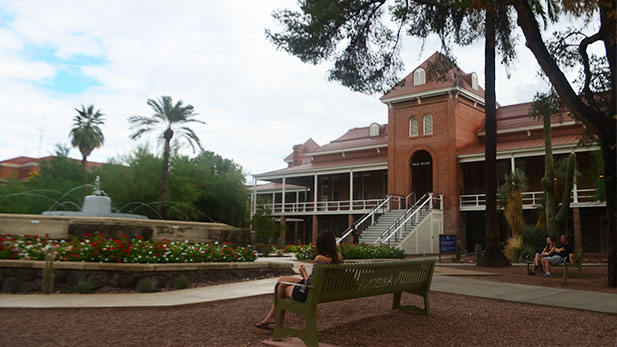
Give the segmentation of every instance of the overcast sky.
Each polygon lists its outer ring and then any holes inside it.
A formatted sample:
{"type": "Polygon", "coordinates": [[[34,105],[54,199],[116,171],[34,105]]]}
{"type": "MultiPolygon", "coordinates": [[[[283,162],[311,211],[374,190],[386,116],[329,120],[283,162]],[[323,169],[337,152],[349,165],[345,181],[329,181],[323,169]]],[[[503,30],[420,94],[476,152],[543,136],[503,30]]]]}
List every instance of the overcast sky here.
{"type": "MultiPolygon", "coordinates": [[[[153,113],[146,103],[147,99],[167,95],[193,105],[206,125],[195,124],[194,128],[206,149],[233,160],[242,166],[246,174],[266,172],[287,166],[282,160],[292,150],[292,146],[311,138],[321,145],[333,140],[350,128],[367,126],[372,122],[387,123],[387,107],[378,100],[379,95],[363,95],[326,80],[327,63],[319,66],[308,65],[282,51],[278,51],[265,39],[264,28],[277,29],[271,15],[274,10],[295,6],[295,1],[254,0],[214,1],[111,1],[48,1],[0,0],[0,148],[0,160],[23,155],[36,157],[51,154],[55,144],[71,144],[68,137],[76,107],[93,104],[105,114],[105,145],[91,154],[90,160],[104,162],[129,152],[139,144],[149,142],[154,150],[157,142],[152,135],[138,142],[130,140],[127,117],[136,114],[149,116],[153,113]]],[[[508,80],[503,68],[498,66],[497,101],[503,105],[531,101],[536,91],[545,91],[548,87],[536,77],[537,64],[520,39],[518,47],[519,57],[508,80]]],[[[439,41],[430,39],[422,52],[419,41],[406,40],[404,55],[407,73],[439,49],[439,41]]],[[[475,71],[483,82],[483,44],[455,50],[460,67],[467,73],[475,71]]],[[[72,148],[69,156],[80,159],[79,150],[72,148]]],[[[191,155],[188,146],[183,152],[191,155]]]]}

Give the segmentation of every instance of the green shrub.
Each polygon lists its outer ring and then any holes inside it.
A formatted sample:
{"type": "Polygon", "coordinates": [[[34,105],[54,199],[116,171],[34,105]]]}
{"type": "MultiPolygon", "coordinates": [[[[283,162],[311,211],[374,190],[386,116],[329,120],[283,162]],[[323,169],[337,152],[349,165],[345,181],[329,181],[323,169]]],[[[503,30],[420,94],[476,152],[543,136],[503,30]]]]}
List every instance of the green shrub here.
{"type": "Polygon", "coordinates": [[[139,280],[136,286],[136,290],[141,293],[151,293],[155,291],[158,283],[158,279],[151,277],[144,277],[139,280]]]}
{"type": "Polygon", "coordinates": [[[73,286],[73,292],[81,294],[89,294],[93,291],[91,278],[89,277],[85,277],[81,279],[73,286]]]}
{"type": "Polygon", "coordinates": [[[177,289],[183,289],[187,288],[190,284],[191,282],[189,278],[189,277],[184,274],[181,274],[175,278],[173,282],[173,286],[177,289]]]}
{"type": "Polygon", "coordinates": [[[547,230],[543,228],[535,228],[531,226],[527,226],[523,231],[522,239],[522,243],[518,259],[521,262],[527,259],[533,259],[535,253],[542,249],[545,245],[548,234],[547,230]]]}
{"type": "Polygon", "coordinates": [[[255,246],[257,252],[261,254],[264,257],[268,256],[268,255],[274,251],[274,249],[273,245],[260,243],[255,246]]]}
{"type": "Polygon", "coordinates": [[[295,245],[289,244],[283,249],[283,252],[290,253],[297,253],[298,251],[298,247],[300,247],[295,245]]]}
{"type": "MultiPolygon", "coordinates": [[[[384,245],[352,244],[341,244],[339,247],[339,251],[343,257],[343,259],[401,259],[405,257],[404,251],[384,245]]],[[[298,247],[298,251],[295,256],[299,260],[313,260],[317,254],[316,247],[311,244],[298,247]]]]}

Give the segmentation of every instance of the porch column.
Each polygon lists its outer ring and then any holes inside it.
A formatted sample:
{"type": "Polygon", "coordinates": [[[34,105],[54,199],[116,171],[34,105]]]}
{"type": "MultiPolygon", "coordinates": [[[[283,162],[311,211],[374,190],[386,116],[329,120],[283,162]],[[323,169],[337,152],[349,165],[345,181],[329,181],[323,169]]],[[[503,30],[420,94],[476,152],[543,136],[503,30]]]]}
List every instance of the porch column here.
{"type": "Polygon", "coordinates": [[[514,154],[512,154],[510,159],[511,165],[511,173],[514,173],[515,171],[515,161],[514,154]]]}
{"type": "Polygon", "coordinates": [[[296,202],[294,210],[295,211],[297,212],[299,210],[298,205],[299,207],[299,192],[300,191],[296,190],[296,202]]]}
{"type": "Polygon", "coordinates": [[[350,169],[349,174],[349,209],[350,211],[353,210],[353,170],[350,169]]]}
{"type": "Polygon", "coordinates": [[[280,236],[280,244],[285,245],[286,243],[286,223],[285,216],[281,216],[281,218],[280,222],[282,227],[280,233],[279,238],[280,236]]]}
{"type": "Polygon", "coordinates": [[[276,192],[274,191],[272,194],[272,212],[275,212],[275,196],[276,192]]]}
{"type": "Polygon", "coordinates": [[[298,221],[295,221],[294,224],[294,237],[293,244],[297,244],[298,236],[298,221]]]}
{"type": "Polygon", "coordinates": [[[256,180],[257,179],[253,178],[253,184],[251,198],[251,209],[250,214],[251,218],[255,215],[256,209],[256,180]]]}
{"type": "Polygon", "coordinates": [[[312,228],[312,241],[315,245],[317,241],[318,229],[318,217],[317,215],[313,215],[312,228]]]}
{"type": "Polygon", "coordinates": [[[318,189],[318,179],[317,174],[314,174],[314,198],[313,203],[314,201],[314,207],[313,211],[317,211],[317,207],[318,189]]]}
{"type": "Polygon", "coordinates": [[[582,245],[581,218],[580,220],[580,208],[576,207],[577,208],[573,208],[573,218],[574,240],[574,248],[583,248],[582,245]]]}
{"type": "Polygon", "coordinates": [[[286,179],[284,175],[282,178],[282,212],[285,212],[285,193],[286,193],[285,189],[286,183],[286,179]]]}
{"type": "Polygon", "coordinates": [[[573,203],[578,203],[578,192],[577,185],[574,181],[573,183],[573,203]]]}

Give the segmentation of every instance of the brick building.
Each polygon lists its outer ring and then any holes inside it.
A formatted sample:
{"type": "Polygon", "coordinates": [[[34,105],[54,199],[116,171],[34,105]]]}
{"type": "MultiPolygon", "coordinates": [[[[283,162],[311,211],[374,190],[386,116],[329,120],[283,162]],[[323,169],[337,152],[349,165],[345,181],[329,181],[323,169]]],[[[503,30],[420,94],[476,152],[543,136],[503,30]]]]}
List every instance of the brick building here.
{"type": "MultiPolygon", "coordinates": [[[[436,53],[405,77],[403,85],[394,88],[380,99],[387,107],[388,124],[373,123],[367,127],[350,129],[339,138],[320,146],[311,139],[293,147],[293,151],[285,160],[289,167],[253,176],[257,180],[272,183],[254,186],[251,202],[252,213],[259,206],[265,206],[289,228],[282,238],[307,242],[314,240],[318,232],[327,229],[340,236],[347,236],[350,227],[354,224],[363,231],[362,241],[371,242],[387,240],[411,253],[435,253],[438,233],[455,234],[469,248],[484,241],[484,92],[475,73],[466,73],[457,68],[450,71],[447,79],[430,78],[429,67],[439,57],[436,53]]],[[[579,172],[573,193],[570,217],[564,224],[564,231],[574,236],[576,246],[591,251],[605,251],[607,235],[605,212],[605,203],[596,199],[594,185],[596,174],[582,171],[593,166],[593,152],[600,149],[596,146],[578,146],[585,127],[565,113],[551,118],[554,158],[560,159],[575,151],[579,172]]],[[[497,151],[499,184],[504,183],[506,175],[517,168],[523,171],[528,179],[527,188],[523,194],[525,215],[529,224],[534,224],[543,196],[540,180],[544,173],[544,141],[542,120],[529,117],[531,102],[499,107],[497,111],[497,151]]],[[[508,234],[506,222],[500,223],[500,237],[505,240],[508,234]]]]}
{"type": "MultiPolygon", "coordinates": [[[[37,158],[22,156],[5,160],[0,161],[0,181],[5,181],[9,179],[14,179],[24,181],[26,180],[39,171],[39,162],[50,160],[52,156],[37,158]]],[[[97,168],[102,166],[102,163],[87,161],[86,166],[87,169],[97,168]]],[[[77,162],[81,162],[80,160],[69,158],[77,162]]]]}

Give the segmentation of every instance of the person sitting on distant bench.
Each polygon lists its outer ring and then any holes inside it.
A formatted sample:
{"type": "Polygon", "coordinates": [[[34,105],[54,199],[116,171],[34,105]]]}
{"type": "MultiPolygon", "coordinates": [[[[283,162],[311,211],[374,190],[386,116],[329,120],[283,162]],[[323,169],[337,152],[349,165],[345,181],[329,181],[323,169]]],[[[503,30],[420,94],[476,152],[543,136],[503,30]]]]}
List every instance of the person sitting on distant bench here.
{"type": "Polygon", "coordinates": [[[539,252],[535,253],[534,262],[534,266],[533,271],[528,273],[530,275],[535,275],[535,270],[536,272],[539,268],[540,264],[543,257],[548,257],[552,256],[555,252],[555,247],[553,242],[551,238],[547,236],[545,247],[539,252]]]}
{"type": "Polygon", "coordinates": [[[541,261],[545,272],[544,277],[552,277],[551,265],[556,265],[560,263],[569,261],[569,254],[573,252],[572,246],[569,242],[569,238],[565,235],[561,235],[560,242],[561,240],[561,248],[555,248],[555,253],[548,257],[544,257],[541,261]]]}

